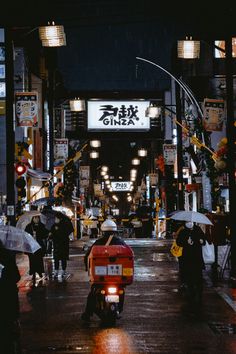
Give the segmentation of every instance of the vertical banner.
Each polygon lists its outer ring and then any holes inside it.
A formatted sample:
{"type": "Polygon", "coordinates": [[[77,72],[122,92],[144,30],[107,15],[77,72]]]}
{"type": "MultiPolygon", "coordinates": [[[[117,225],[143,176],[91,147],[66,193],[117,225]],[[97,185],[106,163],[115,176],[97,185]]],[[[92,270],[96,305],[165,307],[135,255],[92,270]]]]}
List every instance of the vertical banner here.
{"type": "Polygon", "coordinates": [[[225,117],[225,107],[224,100],[218,99],[210,99],[206,98],[204,99],[203,108],[203,116],[204,114],[203,123],[204,127],[206,131],[222,131],[223,124],[225,117]]]}
{"type": "Polygon", "coordinates": [[[37,92],[16,92],[15,95],[15,106],[17,122],[18,126],[21,126],[34,127],[38,126],[38,96],[37,92]]]}
{"type": "Polygon", "coordinates": [[[163,144],[163,158],[164,156],[165,165],[174,165],[176,160],[177,150],[177,148],[175,144],[163,144]]]}
{"type": "Polygon", "coordinates": [[[209,177],[208,178],[205,171],[203,172],[202,173],[202,185],[203,201],[203,205],[204,209],[205,209],[211,212],[212,210],[212,206],[211,189],[211,185],[209,177]]]}
{"type": "Polygon", "coordinates": [[[55,166],[64,162],[68,157],[68,139],[54,139],[54,158],[55,162],[54,163],[55,166]]]}
{"type": "Polygon", "coordinates": [[[80,166],[79,170],[80,182],[80,187],[87,188],[89,187],[90,177],[90,166],[80,166]]]}

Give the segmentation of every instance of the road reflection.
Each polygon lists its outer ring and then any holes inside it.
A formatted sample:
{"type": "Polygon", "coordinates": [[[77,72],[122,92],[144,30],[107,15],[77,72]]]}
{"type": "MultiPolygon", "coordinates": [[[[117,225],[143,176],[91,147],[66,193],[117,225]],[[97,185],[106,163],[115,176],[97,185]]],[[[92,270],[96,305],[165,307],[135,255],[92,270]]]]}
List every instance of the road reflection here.
{"type": "Polygon", "coordinates": [[[108,328],[100,331],[97,334],[94,338],[94,341],[95,345],[92,354],[114,354],[112,353],[121,354],[137,354],[137,353],[134,348],[131,337],[121,329],[117,328],[108,328]]]}

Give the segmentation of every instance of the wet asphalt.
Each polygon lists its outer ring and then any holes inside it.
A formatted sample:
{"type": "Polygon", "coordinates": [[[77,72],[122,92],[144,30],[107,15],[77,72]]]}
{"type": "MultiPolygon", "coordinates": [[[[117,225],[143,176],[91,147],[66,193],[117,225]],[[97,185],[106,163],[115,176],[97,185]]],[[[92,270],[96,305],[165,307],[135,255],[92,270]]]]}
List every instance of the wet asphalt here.
{"type": "Polygon", "coordinates": [[[66,278],[37,280],[36,288],[31,288],[31,278],[28,274],[28,259],[26,255],[18,255],[17,262],[22,276],[19,286],[21,332],[21,342],[22,354],[44,354],[57,353],[64,354],[81,353],[104,354],[141,354],[145,353],[162,354],[236,354],[236,302],[232,296],[226,279],[221,280],[217,286],[213,286],[208,268],[204,271],[204,287],[202,311],[194,315],[187,305],[185,296],[179,291],[178,264],[176,260],[170,253],[171,240],[138,239],[128,239],[127,243],[131,245],[135,255],[135,276],[133,284],[126,288],[125,304],[122,316],[113,327],[105,327],[98,318],[94,315],[90,323],[84,323],[80,318],[85,306],[86,300],[90,285],[88,275],[84,269],[82,244],[87,243],[87,238],[70,242],[70,259],[68,265],[66,278]]]}

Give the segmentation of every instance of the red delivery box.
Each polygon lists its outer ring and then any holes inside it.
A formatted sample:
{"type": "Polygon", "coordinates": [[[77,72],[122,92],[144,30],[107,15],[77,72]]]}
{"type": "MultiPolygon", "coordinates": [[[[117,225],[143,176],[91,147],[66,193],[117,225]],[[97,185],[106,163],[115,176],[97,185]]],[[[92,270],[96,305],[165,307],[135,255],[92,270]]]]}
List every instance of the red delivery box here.
{"type": "Polygon", "coordinates": [[[133,252],[130,248],[123,245],[112,245],[104,246],[101,245],[97,246],[93,246],[90,253],[88,261],[89,263],[89,274],[91,283],[104,283],[125,284],[127,285],[133,283],[134,263],[134,256],[133,252]]]}

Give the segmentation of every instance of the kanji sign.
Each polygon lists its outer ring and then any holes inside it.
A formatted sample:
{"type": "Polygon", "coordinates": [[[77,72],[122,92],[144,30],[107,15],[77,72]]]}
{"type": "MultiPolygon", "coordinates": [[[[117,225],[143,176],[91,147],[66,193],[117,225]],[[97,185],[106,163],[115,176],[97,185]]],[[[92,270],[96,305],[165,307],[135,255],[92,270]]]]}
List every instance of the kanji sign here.
{"type": "Polygon", "coordinates": [[[54,139],[54,158],[55,160],[60,159],[64,160],[68,158],[68,139],[54,139]]]}
{"type": "Polygon", "coordinates": [[[88,130],[117,130],[115,131],[124,130],[150,130],[150,120],[145,116],[145,112],[150,102],[148,101],[94,101],[90,100],[92,101],[88,101],[88,130]]]}
{"type": "Polygon", "coordinates": [[[211,99],[205,98],[204,100],[203,111],[204,117],[203,122],[205,130],[210,131],[222,131],[223,124],[225,117],[225,110],[224,101],[220,99],[211,99]]]}
{"type": "Polygon", "coordinates": [[[131,185],[129,181],[119,181],[115,182],[111,182],[111,186],[113,191],[118,191],[116,192],[122,191],[120,192],[125,191],[130,191],[131,185]]]}
{"type": "Polygon", "coordinates": [[[23,126],[36,127],[38,124],[38,96],[37,92],[16,92],[15,95],[15,105],[16,115],[18,123],[18,126],[23,126]]]}

